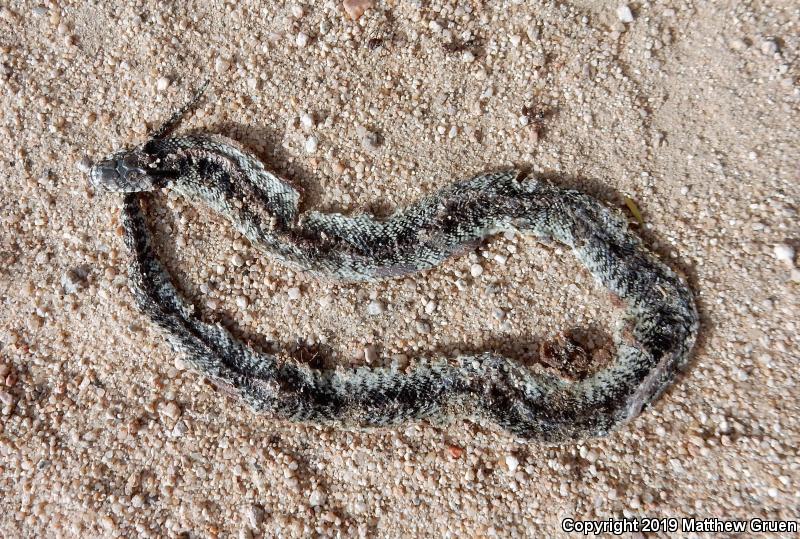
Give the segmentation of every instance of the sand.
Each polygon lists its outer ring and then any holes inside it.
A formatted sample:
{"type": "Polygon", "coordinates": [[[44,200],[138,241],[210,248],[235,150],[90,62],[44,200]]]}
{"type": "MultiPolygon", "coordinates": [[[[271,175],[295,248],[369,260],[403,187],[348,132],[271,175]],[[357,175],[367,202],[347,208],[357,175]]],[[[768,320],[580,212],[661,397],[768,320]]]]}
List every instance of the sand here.
{"type": "MultiPolygon", "coordinates": [[[[798,368],[799,247],[798,59],[800,12],[789,2],[635,2],[626,6],[586,0],[560,3],[384,2],[352,21],[339,2],[285,4],[249,1],[225,3],[12,3],[0,8],[0,171],[0,536],[265,537],[563,537],[562,520],[655,517],[796,519],[800,498],[798,368]],[[463,176],[511,165],[525,166],[556,183],[588,191],[630,215],[625,196],[641,209],[644,241],[690,281],[703,318],[700,337],[688,371],[643,415],[605,439],[552,447],[518,441],[493,426],[457,421],[447,426],[423,424],[373,432],[352,432],[289,424],[254,414],[184,367],[160,332],[136,309],[126,282],[126,252],[118,231],[119,197],[92,191],[84,172],[87,162],[139,142],[207,78],[210,92],[179,131],[212,131],[237,139],[304,190],[303,207],[334,211],[387,213],[463,176]]],[[[328,365],[390,364],[420,357],[494,348],[525,362],[535,362],[537,343],[576,327],[603,340],[613,319],[609,300],[566,251],[521,237],[499,237],[435,270],[393,281],[356,285],[321,282],[265,258],[212,212],[164,192],[152,196],[150,214],[162,258],[203,317],[221,320],[243,338],[318,352],[328,365]]]]}

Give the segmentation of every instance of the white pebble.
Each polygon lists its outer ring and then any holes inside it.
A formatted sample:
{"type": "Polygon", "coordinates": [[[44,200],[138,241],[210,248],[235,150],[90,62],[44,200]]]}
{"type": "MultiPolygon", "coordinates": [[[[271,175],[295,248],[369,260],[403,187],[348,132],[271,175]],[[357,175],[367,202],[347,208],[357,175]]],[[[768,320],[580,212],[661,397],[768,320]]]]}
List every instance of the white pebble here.
{"type": "Polygon", "coordinates": [[[300,123],[304,129],[310,129],[314,127],[314,120],[311,114],[307,113],[303,113],[300,117],[300,123]]]}
{"type": "Polygon", "coordinates": [[[515,456],[511,455],[505,455],[505,463],[507,468],[510,473],[514,473],[519,465],[519,460],[515,456]]]}
{"type": "Polygon", "coordinates": [[[367,311],[369,315],[379,315],[385,312],[385,306],[382,302],[378,301],[371,301],[367,307],[367,311]]]}
{"type": "Polygon", "coordinates": [[[472,63],[475,59],[475,58],[474,54],[470,51],[463,51],[462,56],[462,61],[465,63],[472,63]]]}
{"type": "Polygon", "coordinates": [[[296,37],[296,42],[297,46],[301,47],[305,47],[308,43],[309,38],[308,35],[303,32],[299,32],[296,37]]]}
{"type": "Polygon", "coordinates": [[[287,292],[288,298],[293,301],[299,299],[301,296],[301,292],[299,288],[297,287],[291,287],[287,292]]]}
{"type": "Polygon", "coordinates": [[[88,156],[83,156],[76,164],[76,166],[80,172],[84,173],[88,173],[91,169],[92,163],[88,156]]]}
{"type": "Polygon", "coordinates": [[[297,5],[295,5],[291,7],[291,11],[292,15],[295,19],[299,19],[303,17],[304,13],[304,11],[302,7],[297,5]]]}
{"type": "Polygon", "coordinates": [[[435,301],[431,300],[426,303],[426,304],[424,308],[425,312],[430,315],[431,314],[436,310],[437,305],[435,301]]]}
{"type": "Polygon", "coordinates": [[[634,21],[633,15],[628,5],[622,4],[617,7],[616,13],[619,20],[624,23],[630,23],[634,21]]]}
{"type": "Polygon", "coordinates": [[[473,277],[478,277],[483,273],[483,269],[481,265],[476,263],[470,267],[470,272],[473,277]]]}
{"type": "Polygon", "coordinates": [[[517,47],[520,43],[522,38],[518,35],[512,35],[510,38],[510,42],[513,47],[517,47]]]}
{"type": "Polygon", "coordinates": [[[529,123],[529,117],[526,115],[520,115],[518,118],[518,122],[520,126],[524,127],[528,125],[529,123]]]}
{"type": "Polygon", "coordinates": [[[771,39],[767,39],[762,42],[761,46],[761,50],[763,54],[768,55],[774,55],[778,50],[778,46],[776,42],[771,39]]]}
{"type": "Polygon", "coordinates": [[[309,502],[312,507],[315,507],[323,505],[326,499],[326,495],[318,490],[313,490],[309,496],[309,502]]]}
{"type": "Polygon", "coordinates": [[[237,267],[242,267],[244,264],[244,259],[237,253],[232,256],[231,261],[232,264],[237,267]]]}
{"type": "Polygon", "coordinates": [[[462,279],[457,279],[455,283],[455,284],[458,289],[458,290],[463,291],[467,289],[467,285],[465,281],[462,279]]]}
{"type": "Polygon", "coordinates": [[[508,259],[508,257],[504,255],[500,254],[498,254],[494,256],[495,263],[496,262],[502,265],[506,263],[508,259]]]}
{"type": "Polygon", "coordinates": [[[790,266],[794,264],[795,253],[794,249],[790,246],[785,244],[777,244],[774,248],[774,254],[777,259],[782,262],[790,266]]]}
{"type": "Polygon", "coordinates": [[[217,57],[215,61],[215,69],[217,73],[223,73],[229,69],[231,64],[230,60],[222,57],[217,57]]]}
{"type": "Polygon", "coordinates": [[[180,417],[182,413],[181,409],[177,404],[173,402],[169,402],[164,406],[162,410],[165,416],[169,418],[174,420],[180,417]]]}
{"type": "Polygon", "coordinates": [[[305,151],[310,154],[315,153],[318,147],[318,139],[313,136],[306,138],[305,147],[305,151]]]}
{"type": "Polygon", "coordinates": [[[249,303],[249,299],[245,296],[239,296],[238,295],[235,301],[237,305],[240,309],[244,309],[248,307],[249,303]]]}
{"type": "Polygon", "coordinates": [[[258,529],[264,521],[265,513],[264,509],[259,506],[251,505],[245,511],[245,516],[251,528],[258,529]]]}
{"type": "Polygon", "coordinates": [[[165,91],[168,87],[170,83],[169,79],[165,77],[161,77],[157,80],[156,85],[156,89],[160,92],[161,92],[165,91]]]}
{"type": "Polygon", "coordinates": [[[457,136],[458,132],[458,130],[456,126],[451,126],[451,127],[448,133],[448,137],[451,139],[455,138],[457,136]]]}

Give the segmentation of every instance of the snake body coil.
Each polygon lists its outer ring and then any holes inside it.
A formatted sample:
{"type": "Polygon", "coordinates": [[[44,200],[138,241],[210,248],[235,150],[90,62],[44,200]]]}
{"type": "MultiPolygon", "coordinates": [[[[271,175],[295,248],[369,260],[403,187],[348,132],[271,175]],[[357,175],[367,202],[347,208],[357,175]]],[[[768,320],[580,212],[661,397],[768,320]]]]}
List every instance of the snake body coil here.
{"type": "Polygon", "coordinates": [[[236,392],[255,409],[288,420],[354,427],[388,427],[412,420],[461,417],[492,421],[519,437],[556,443],[603,435],[636,415],[666,388],[686,361],[697,335],[698,319],[691,291],[679,277],[644,247],[620,215],[584,193],[558,188],[513,171],[480,174],[440,190],[381,221],[367,215],[351,216],[298,211],[299,193],[284,180],[268,171],[262,162],[229,139],[209,134],[174,138],[155,137],[139,147],[118,152],[91,168],[90,181],[99,189],[124,192],[122,219],[126,244],[133,253],[129,271],[136,300],[142,311],[166,333],[172,345],[196,370],[236,392]],[[536,372],[494,352],[421,362],[407,373],[385,368],[317,370],[287,358],[255,352],[220,326],[198,320],[155,255],[137,192],[166,187],[192,201],[200,201],[222,215],[257,247],[291,265],[329,278],[354,281],[393,277],[430,268],[488,236],[509,228],[566,245],[593,276],[626,305],[614,334],[615,355],[607,365],[580,380],[568,380],[546,370],[536,372]]]}

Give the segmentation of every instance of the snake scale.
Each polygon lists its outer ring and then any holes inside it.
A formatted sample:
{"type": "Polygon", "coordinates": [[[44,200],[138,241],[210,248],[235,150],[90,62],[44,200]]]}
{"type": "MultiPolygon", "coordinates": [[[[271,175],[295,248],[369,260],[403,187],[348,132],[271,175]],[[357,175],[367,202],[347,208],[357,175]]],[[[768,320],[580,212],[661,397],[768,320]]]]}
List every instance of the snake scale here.
{"type": "Polygon", "coordinates": [[[172,346],[194,369],[243,398],[253,408],[286,420],[354,428],[389,427],[415,420],[443,421],[458,417],[495,423],[519,438],[549,442],[573,441],[606,434],[637,415],[664,391],[687,360],[698,332],[698,317],[691,291],[677,275],[642,245],[622,215],[584,193],[555,186],[514,170],[479,174],[444,188],[381,220],[369,215],[348,216],[299,210],[299,192],[233,140],[217,135],[168,136],[200,95],[202,90],[142,145],[117,152],[90,168],[90,181],[96,189],[123,193],[122,220],[125,242],[131,253],[129,268],[130,283],[139,308],[166,334],[172,346]],[[139,193],[166,187],[191,201],[201,202],[221,215],[263,252],[289,265],[333,280],[362,281],[389,278],[429,269],[494,234],[512,228],[524,234],[565,244],[584,267],[624,305],[613,332],[614,356],[607,364],[580,379],[568,379],[546,369],[533,370],[492,352],[420,361],[406,371],[388,368],[314,369],[283,354],[272,355],[255,351],[220,326],[199,320],[155,254],[139,193]]]}

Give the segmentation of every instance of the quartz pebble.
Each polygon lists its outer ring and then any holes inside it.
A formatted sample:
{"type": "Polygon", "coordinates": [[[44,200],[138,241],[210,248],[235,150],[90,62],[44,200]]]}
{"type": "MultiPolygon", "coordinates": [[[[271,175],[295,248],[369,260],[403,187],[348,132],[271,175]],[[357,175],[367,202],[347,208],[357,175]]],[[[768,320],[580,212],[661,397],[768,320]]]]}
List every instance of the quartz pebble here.
{"type": "Polygon", "coordinates": [[[619,20],[624,23],[629,23],[633,22],[634,18],[631,10],[629,6],[625,4],[622,4],[617,7],[616,13],[619,20]]]}
{"type": "Polygon", "coordinates": [[[296,37],[295,41],[297,46],[302,48],[306,46],[308,43],[309,39],[308,35],[303,32],[299,32],[296,37]]]}
{"type": "Polygon", "coordinates": [[[240,309],[244,309],[248,307],[249,303],[249,299],[245,296],[241,295],[236,297],[235,301],[237,305],[240,309]]]}
{"type": "Polygon", "coordinates": [[[305,149],[306,153],[312,154],[316,152],[318,147],[318,140],[315,136],[311,136],[306,139],[305,144],[305,149]]]}
{"type": "Polygon", "coordinates": [[[289,299],[293,301],[299,299],[301,296],[301,292],[299,288],[297,287],[292,287],[287,291],[287,295],[289,299]]]}
{"type": "Polygon", "coordinates": [[[371,301],[367,307],[367,311],[369,315],[377,315],[381,314],[385,312],[385,306],[382,302],[378,301],[371,301]]]}
{"type": "Polygon", "coordinates": [[[156,87],[157,91],[162,92],[166,90],[170,84],[170,80],[168,78],[164,77],[160,77],[156,82],[156,87]]]}
{"type": "Polygon", "coordinates": [[[240,254],[236,253],[231,258],[231,262],[234,266],[238,267],[242,267],[244,264],[244,260],[240,254]]]}
{"type": "Polygon", "coordinates": [[[476,263],[471,265],[470,270],[470,274],[474,277],[479,277],[483,272],[483,267],[479,264],[476,263]]]}
{"type": "Polygon", "coordinates": [[[164,415],[169,418],[174,420],[179,418],[182,412],[180,408],[175,402],[170,402],[163,406],[162,410],[164,415]]]}
{"type": "Polygon", "coordinates": [[[510,473],[514,473],[517,469],[519,465],[519,460],[515,456],[511,455],[506,455],[504,459],[506,467],[510,473]]]}
{"type": "Polygon", "coordinates": [[[316,507],[320,506],[324,504],[326,500],[325,494],[318,490],[313,490],[309,496],[309,503],[312,507],[316,507]]]}
{"type": "Polygon", "coordinates": [[[774,248],[774,254],[777,259],[790,267],[794,264],[795,252],[794,248],[789,245],[785,244],[777,244],[774,248]]]}

